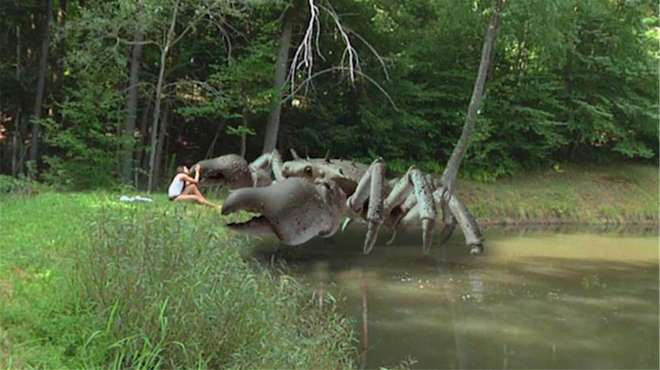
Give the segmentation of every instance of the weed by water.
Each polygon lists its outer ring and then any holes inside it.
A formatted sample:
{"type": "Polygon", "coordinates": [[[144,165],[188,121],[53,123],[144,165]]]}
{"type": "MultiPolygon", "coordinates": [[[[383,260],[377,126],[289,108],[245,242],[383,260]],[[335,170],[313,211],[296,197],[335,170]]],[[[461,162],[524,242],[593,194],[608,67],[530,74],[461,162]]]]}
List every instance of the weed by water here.
{"type": "Polygon", "coordinates": [[[317,306],[308,291],[284,273],[275,274],[242,259],[240,252],[246,240],[227,236],[213,212],[190,212],[187,206],[178,206],[166,209],[136,209],[125,212],[103,212],[80,255],[76,269],[83,301],[90,301],[98,315],[106,318],[106,326],[89,337],[85,345],[98,345],[108,348],[106,362],[117,368],[152,369],[157,368],[351,368],[354,355],[354,339],[348,322],[335,312],[332,305],[317,306]]]}

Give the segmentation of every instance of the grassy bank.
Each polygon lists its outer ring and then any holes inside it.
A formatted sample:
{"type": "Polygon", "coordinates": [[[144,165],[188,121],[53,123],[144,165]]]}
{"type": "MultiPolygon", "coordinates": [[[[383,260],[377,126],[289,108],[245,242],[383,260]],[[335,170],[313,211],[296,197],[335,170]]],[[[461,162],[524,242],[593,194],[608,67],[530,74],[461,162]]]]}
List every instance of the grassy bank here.
{"type": "Polygon", "coordinates": [[[658,168],[650,165],[620,163],[604,165],[579,165],[571,164],[541,171],[522,173],[515,177],[503,179],[487,184],[464,181],[458,183],[458,192],[466,204],[482,224],[497,223],[509,224],[522,223],[538,224],[559,223],[658,223],[658,168]]]}
{"type": "Polygon", "coordinates": [[[3,236],[0,243],[0,368],[88,368],[92,367],[137,368],[341,368],[350,367],[353,350],[352,334],[346,321],[333,311],[332,304],[325,304],[322,312],[311,300],[311,293],[283,273],[275,274],[245,260],[240,253],[246,242],[242,237],[229,237],[219,223],[217,211],[192,205],[171,203],[159,196],[153,204],[131,205],[117,202],[118,195],[103,193],[45,193],[36,196],[0,198],[3,236]]]}

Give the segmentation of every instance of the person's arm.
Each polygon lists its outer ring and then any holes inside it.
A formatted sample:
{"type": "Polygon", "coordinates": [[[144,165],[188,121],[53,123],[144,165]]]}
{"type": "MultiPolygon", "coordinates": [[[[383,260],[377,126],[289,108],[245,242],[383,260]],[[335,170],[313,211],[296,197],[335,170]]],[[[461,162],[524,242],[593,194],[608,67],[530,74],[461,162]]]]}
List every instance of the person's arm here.
{"type": "Polygon", "coordinates": [[[196,178],[193,178],[185,174],[181,174],[181,179],[187,183],[197,184],[198,182],[197,178],[199,177],[197,175],[196,178]]]}
{"type": "Polygon", "coordinates": [[[201,171],[201,166],[198,164],[196,164],[193,168],[194,172],[195,172],[194,178],[196,185],[199,181],[199,179],[201,171]]]}

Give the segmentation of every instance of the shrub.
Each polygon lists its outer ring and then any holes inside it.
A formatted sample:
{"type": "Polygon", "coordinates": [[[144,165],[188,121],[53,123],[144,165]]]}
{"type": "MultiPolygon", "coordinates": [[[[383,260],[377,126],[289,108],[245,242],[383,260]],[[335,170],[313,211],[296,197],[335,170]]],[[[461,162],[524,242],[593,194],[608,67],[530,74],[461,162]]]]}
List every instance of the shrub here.
{"type": "Polygon", "coordinates": [[[29,195],[34,194],[38,192],[38,186],[35,182],[23,177],[18,178],[4,175],[0,175],[0,195],[29,195]]]}
{"type": "Polygon", "coordinates": [[[309,292],[284,273],[274,274],[256,265],[244,261],[239,252],[246,239],[229,238],[217,223],[217,215],[212,212],[187,212],[187,205],[177,205],[167,210],[132,210],[111,214],[106,211],[96,223],[88,241],[90,248],[83,248],[78,264],[78,275],[83,297],[93,303],[94,309],[108,320],[105,331],[97,333],[92,340],[108,344],[107,360],[116,368],[351,368],[354,352],[353,335],[346,320],[337,313],[331,303],[322,309],[313,304],[309,292]]]}
{"type": "Polygon", "coordinates": [[[54,155],[44,157],[48,170],[42,175],[45,181],[58,187],[79,190],[113,186],[118,182],[117,169],[117,148],[124,144],[124,140],[116,135],[123,118],[120,113],[123,102],[122,95],[115,91],[108,89],[102,84],[87,81],[74,89],[68,90],[66,100],[58,105],[62,118],[58,120],[47,118],[42,119],[40,123],[44,128],[44,141],[52,147],[54,155]]]}

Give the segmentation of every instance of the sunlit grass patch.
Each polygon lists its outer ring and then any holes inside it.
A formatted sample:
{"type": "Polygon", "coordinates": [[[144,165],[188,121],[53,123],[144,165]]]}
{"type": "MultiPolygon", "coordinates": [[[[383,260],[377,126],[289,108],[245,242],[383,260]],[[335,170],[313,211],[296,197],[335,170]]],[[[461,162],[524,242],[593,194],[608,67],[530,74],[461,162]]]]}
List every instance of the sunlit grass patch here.
{"type": "Polygon", "coordinates": [[[217,210],[192,204],[170,202],[161,194],[151,203],[121,203],[117,193],[44,193],[37,196],[0,198],[0,214],[3,218],[3,236],[0,240],[0,358],[0,367],[73,368],[107,367],[124,368],[227,367],[242,368],[350,368],[353,350],[352,333],[344,318],[336,313],[330,303],[322,311],[310,302],[311,293],[280,271],[275,275],[256,264],[246,262],[241,254],[247,247],[248,239],[225,233],[223,218],[217,210]]]}
{"type": "Polygon", "coordinates": [[[654,166],[625,163],[617,163],[606,166],[600,165],[574,164],[563,166],[561,172],[554,169],[523,173],[511,178],[504,178],[488,184],[461,181],[457,188],[459,195],[463,197],[466,204],[480,221],[503,223],[619,223],[656,222],[658,218],[658,171],[654,166]]]}
{"type": "Polygon", "coordinates": [[[97,339],[111,344],[108,356],[116,367],[152,368],[161,366],[191,368],[326,368],[349,367],[353,350],[352,335],[345,320],[332,311],[321,311],[310,302],[306,291],[287,275],[275,276],[257,265],[243,262],[240,251],[246,240],[228,236],[213,213],[188,213],[185,208],[177,206],[166,210],[139,209],[121,215],[104,213],[94,226],[88,248],[81,256],[78,271],[83,295],[107,321],[106,328],[97,334],[97,339]]]}

